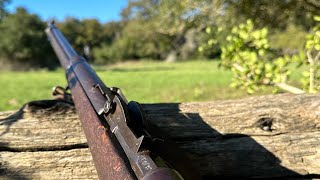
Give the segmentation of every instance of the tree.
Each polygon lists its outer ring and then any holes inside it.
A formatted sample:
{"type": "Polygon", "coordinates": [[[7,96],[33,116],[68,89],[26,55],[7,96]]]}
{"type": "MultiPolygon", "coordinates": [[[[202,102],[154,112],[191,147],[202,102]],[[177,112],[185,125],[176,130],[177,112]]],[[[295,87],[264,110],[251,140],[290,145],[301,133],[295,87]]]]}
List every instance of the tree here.
{"type": "Polygon", "coordinates": [[[66,38],[77,52],[81,54],[83,51],[83,43],[82,45],[83,39],[82,35],[83,29],[83,27],[80,20],[76,19],[77,18],[67,17],[63,22],[59,22],[57,23],[57,27],[59,28],[66,38]]]}
{"type": "Polygon", "coordinates": [[[111,45],[115,40],[119,38],[123,29],[124,25],[125,24],[121,21],[112,21],[103,25],[103,40],[102,40],[104,44],[111,45]]]}
{"type": "Polygon", "coordinates": [[[102,24],[98,21],[95,19],[89,19],[79,20],[75,18],[69,18],[71,17],[67,18],[62,22],[58,23],[58,27],[60,28],[62,32],[73,46],[76,51],[81,55],[83,55],[89,60],[94,60],[91,51],[93,48],[100,47],[102,43],[105,39],[106,40],[104,32],[104,28],[102,24]]]}
{"type": "Polygon", "coordinates": [[[133,1],[129,1],[128,5],[122,12],[123,19],[129,26],[131,21],[135,21],[140,23],[143,22],[144,26],[144,32],[149,32],[148,35],[152,34],[160,34],[153,36],[161,38],[157,41],[162,40],[167,41],[169,38],[169,48],[163,50],[166,50],[160,54],[169,60],[175,60],[176,58],[187,59],[191,57],[196,52],[197,46],[201,38],[202,31],[207,25],[211,24],[212,17],[220,13],[219,9],[221,5],[221,0],[214,1],[214,2],[203,0],[176,0],[170,1],[158,0],[154,1],[148,0],[137,0],[133,1]]]}
{"type": "Polygon", "coordinates": [[[170,42],[167,36],[154,32],[149,30],[148,24],[143,21],[139,20],[132,20],[127,22],[125,27],[120,32],[108,32],[113,35],[108,38],[110,38],[113,36],[112,44],[108,44],[108,40],[101,48],[97,48],[94,50],[94,54],[99,62],[99,63],[108,62],[112,62],[118,60],[135,59],[148,58],[159,59],[163,57],[163,52],[168,51],[170,42]]]}
{"type": "Polygon", "coordinates": [[[83,49],[84,56],[89,60],[94,60],[91,51],[93,47],[101,46],[99,45],[101,44],[104,37],[103,30],[103,26],[95,19],[85,19],[81,21],[82,30],[81,35],[79,38],[79,42],[83,49]]]}
{"type": "Polygon", "coordinates": [[[58,64],[54,57],[53,51],[48,42],[44,32],[46,25],[39,17],[33,14],[29,14],[26,9],[22,8],[17,8],[15,13],[7,15],[0,24],[0,56],[1,62],[10,66],[15,69],[35,68],[40,67],[45,67],[51,69],[57,66],[58,64]]]}
{"type": "Polygon", "coordinates": [[[263,27],[267,26],[272,28],[276,28],[285,29],[288,24],[293,23],[296,25],[301,25],[307,30],[308,30],[315,25],[312,19],[313,15],[319,15],[320,5],[320,1],[310,0],[288,0],[284,1],[274,0],[258,0],[260,1],[252,0],[225,0],[226,8],[229,13],[239,21],[239,19],[243,21],[247,19],[252,19],[255,24],[259,27],[263,27]]]}
{"type": "Polygon", "coordinates": [[[116,41],[120,38],[123,26],[123,22],[111,22],[104,24],[102,28],[103,29],[101,43],[99,46],[93,48],[93,54],[95,61],[95,63],[100,64],[104,64],[114,62],[118,60],[119,60],[119,56],[120,52],[123,55],[122,49],[116,46],[116,41]]]}
{"type": "Polygon", "coordinates": [[[7,13],[5,9],[5,7],[9,2],[9,0],[0,0],[0,22],[6,14],[7,13]]]}

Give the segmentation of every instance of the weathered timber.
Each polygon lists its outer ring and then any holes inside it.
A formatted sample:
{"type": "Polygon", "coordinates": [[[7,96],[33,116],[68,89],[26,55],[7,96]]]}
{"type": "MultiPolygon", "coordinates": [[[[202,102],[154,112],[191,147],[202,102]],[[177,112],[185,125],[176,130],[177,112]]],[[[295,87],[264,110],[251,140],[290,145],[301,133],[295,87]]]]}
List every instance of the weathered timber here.
{"type": "MultiPolygon", "coordinates": [[[[251,178],[255,177],[262,178],[286,177],[291,178],[320,178],[320,95],[302,95],[280,94],[247,98],[245,99],[195,103],[177,103],[141,104],[148,122],[165,132],[163,139],[169,138],[178,143],[181,148],[186,151],[204,178],[221,177],[229,176],[245,178],[251,178]]],[[[75,108],[71,105],[62,101],[48,100],[28,103],[17,112],[12,111],[0,113],[0,179],[75,179],[79,178],[88,179],[96,179],[97,177],[80,123],[75,112],[75,108]]]]}

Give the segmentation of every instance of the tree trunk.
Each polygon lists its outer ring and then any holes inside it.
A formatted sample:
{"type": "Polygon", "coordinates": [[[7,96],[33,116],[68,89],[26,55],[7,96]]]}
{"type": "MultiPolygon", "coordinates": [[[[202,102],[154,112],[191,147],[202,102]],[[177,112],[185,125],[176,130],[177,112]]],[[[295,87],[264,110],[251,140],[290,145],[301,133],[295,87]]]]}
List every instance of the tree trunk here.
{"type": "Polygon", "coordinates": [[[177,59],[177,52],[175,50],[171,50],[167,56],[165,61],[168,62],[175,62],[177,59]]]}
{"type": "MultiPolygon", "coordinates": [[[[301,95],[281,94],[247,98],[245,99],[195,103],[172,103],[146,104],[142,105],[147,120],[165,132],[164,138],[169,138],[176,142],[190,157],[193,163],[198,169],[204,179],[209,179],[228,176],[244,178],[320,178],[320,97],[316,95],[301,95]]],[[[96,174],[81,126],[73,106],[65,102],[53,100],[31,102],[22,107],[17,113],[13,111],[0,113],[0,179],[72,179],[76,178],[97,179],[96,174]]]]}

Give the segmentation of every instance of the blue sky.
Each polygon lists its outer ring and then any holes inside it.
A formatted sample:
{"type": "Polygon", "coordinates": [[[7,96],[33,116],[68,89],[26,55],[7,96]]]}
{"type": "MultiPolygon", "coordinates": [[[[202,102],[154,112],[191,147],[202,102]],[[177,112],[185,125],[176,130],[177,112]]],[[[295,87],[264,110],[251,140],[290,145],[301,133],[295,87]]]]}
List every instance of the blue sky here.
{"type": "Polygon", "coordinates": [[[121,9],[125,7],[127,3],[127,0],[11,0],[11,2],[7,8],[10,12],[14,12],[15,8],[21,6],[25,7],[32,13],[38,14],[43,20],[47,20],[53,18],[57,19],[61,21],[66,17],[71,17],[69,16],[75,17],[79,19],[90,18],[97,18],[99,21],[104,23],[109,21],[116,20],[120,20],[120,15],[121,9]]]}

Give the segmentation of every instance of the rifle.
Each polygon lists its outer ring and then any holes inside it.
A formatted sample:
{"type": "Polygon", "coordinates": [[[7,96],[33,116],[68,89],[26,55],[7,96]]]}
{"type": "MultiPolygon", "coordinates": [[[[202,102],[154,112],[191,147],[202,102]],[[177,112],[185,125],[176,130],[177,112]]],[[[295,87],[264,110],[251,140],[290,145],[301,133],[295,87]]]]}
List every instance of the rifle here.
{"type": "Polygon", "coordinates": [[[54,50],[63,68],[65,69],[68,86],[64,89],[58,87],[54,93],[65,92],[69,89],[87,139],[88,143],[99,178],[100,179],[132,179],[155,180],[192,179],[198,179],[197,171],[191,166],[191,161],[188,161],[186,157],[175,145],[168,141],[160,138],[154,138],[156,133],[161,133],[144,119],[143,113],[138,103],[134,101],[128,102],[124,95],[119,88],[111,87],[107,87],[101,80],[83,57],[79,56],[53,22],[51,21],[45,31],[54,50]]]}

